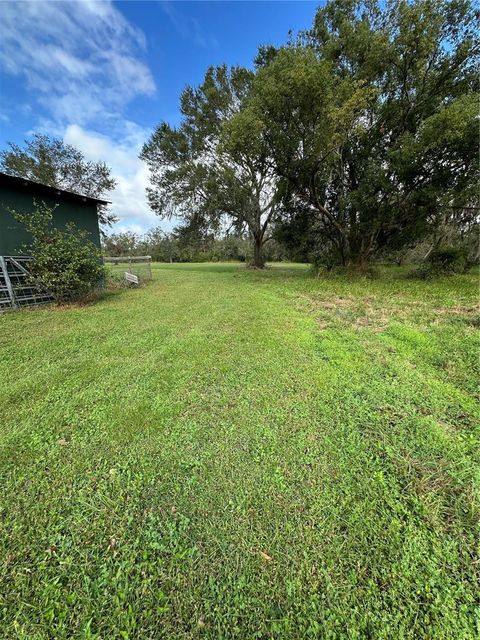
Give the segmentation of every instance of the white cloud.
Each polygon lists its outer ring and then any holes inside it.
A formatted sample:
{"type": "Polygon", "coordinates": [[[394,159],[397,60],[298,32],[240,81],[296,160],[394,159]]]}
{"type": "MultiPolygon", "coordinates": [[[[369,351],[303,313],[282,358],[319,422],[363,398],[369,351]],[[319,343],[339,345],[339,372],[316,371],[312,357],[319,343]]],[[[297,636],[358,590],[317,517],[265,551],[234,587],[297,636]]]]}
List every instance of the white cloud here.
{"type": "Polygon", "coordinates": [[[154,94],[155,84],[149,68],[143,60],[146,43],[144,33],[129,23],[111,2],[78,1],[73,2],[2,2],[2,16],[0,30],[0,61],[5,72],[24,78],[28,87],[35,92],[38,101],[54,120],[65,123],[70,122],[85,124],[96,118],[107,120],[117,118],[123,107],[135,96],[154,94]]]}
{"type": "Polygon", "coordinates": [[[115,228],[133,228],[138,232],[159,223],[159,218],[150,211],[145,198],[148,175],[146,167],[137,157],[149,132],[124,117],[124,109],[134,97],[154,94],[155,85],[150,69],[144,60],[146,52],[146,39],[142,31],[128,22],[119,10],[109,1],[78,0],[73,2],[57,2],[40,0],[27,2],[2,2],[0,26],[0,63],[4,71],[19,78],[29,92],[30,104],[16,105],[25,115],[36,116],[29,133],[39,131],[60,137],[82,151],[88,159],[106,161],[117,182],[116,190],[106,196],[112,201],[112,210],[120,219],[115,228]]]}
{"type": "MultiPolygon", "coordinates": [[[[103,160],[111,167],[113,174],[117,181],[117,188],[107,196],[112,202],[112,210],[121,219],[114,227],[114,231],[129,229],[139,232],[160,224],[160,219],[149,208],[145,198],[145,190],[148,185],[148,170],[146,166],[138,157],[142,145],[147,135],[146,131],[131,122],[127,122],[125,128],[126,132],[122,142],[117,142],[106,136],[84,129],[78,125],[69,125],[65,130],[63,136],[65,142],[72,145],[82,151],[87,159],[95,161],[103,160]]],[[[170,227],[163,222],[162,226],[170,227]]]]}
{"type": "Polygon", "coordinates": [[[142,226],[136,223],[127,223],[125,224],[121,223],[116,224],[113,232],[118,233],[131,232],[137,235],[144,235],[145,230],[142,226]]]}

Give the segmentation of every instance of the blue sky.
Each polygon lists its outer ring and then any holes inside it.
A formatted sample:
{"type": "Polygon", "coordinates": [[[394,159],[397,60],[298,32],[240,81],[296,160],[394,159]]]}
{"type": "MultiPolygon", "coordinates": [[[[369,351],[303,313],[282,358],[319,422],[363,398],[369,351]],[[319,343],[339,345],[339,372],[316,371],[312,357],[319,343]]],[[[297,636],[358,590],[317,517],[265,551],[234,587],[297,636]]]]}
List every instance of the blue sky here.
{"type": "MultiPolygon", "coordinates": [[[[289,30],[298,31],[311,25],[318,2],[303,1],[237,2],[163,2],[149,1],[111,2],[105,1],[45,2],[38,0],[32,2],[2,1],[0,5],[0,148],[5,148],[7,141],[20,143],[33,132],[38,131],[58,136],[82,150],[90,160],[104,159],[111,167],[119,185],[111,196],[114,211],[121,218],[114,230],[131,229],[142,232],[161,221],[149,211],[144,194],[148,179],[147,169],[138,159],[139,150],[155,126],[164,119],[174,125],[179,123],[179,95],[186,84],[199,84],[208,65],[224,63],[251,66],[259,44],[280,44],[287,39],[289,30]]],[[[160,222],[163,228],[170,229],[170,222],[160,222]]]]}

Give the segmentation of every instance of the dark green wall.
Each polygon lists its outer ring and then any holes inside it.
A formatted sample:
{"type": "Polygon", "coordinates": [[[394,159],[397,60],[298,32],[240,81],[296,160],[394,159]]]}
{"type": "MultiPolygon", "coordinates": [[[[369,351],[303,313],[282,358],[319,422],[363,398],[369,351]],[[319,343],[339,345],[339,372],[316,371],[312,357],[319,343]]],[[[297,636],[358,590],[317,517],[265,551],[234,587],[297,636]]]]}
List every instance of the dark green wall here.
{"type": "Polygon", "coordinates": [[[0,185],[0,255],[20,255],[22,251],[22,245],[27,244],[31,239],[21,223],[17,222],[7,210],[7,207],[23,212],[33,211],[33,198],[50,206],[58,205],[54,213],[53,221],[56,227],[63,227],[69,222],[74,222],[78,228],[88,231],[93,242],[100,247],[100,240],[96,204],[62,200],[62,194],[53,198],[43,194],[36,196],[22,191],[0,185]]]}

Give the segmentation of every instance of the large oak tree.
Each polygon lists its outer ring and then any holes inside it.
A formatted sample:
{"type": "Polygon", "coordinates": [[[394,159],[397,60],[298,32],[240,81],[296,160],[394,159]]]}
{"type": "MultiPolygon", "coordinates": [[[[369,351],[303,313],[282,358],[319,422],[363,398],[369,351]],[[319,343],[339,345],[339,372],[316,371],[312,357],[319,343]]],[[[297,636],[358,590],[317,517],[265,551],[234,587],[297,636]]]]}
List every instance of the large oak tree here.
{"type": "Polygon", "coordinates": [[[239,232],[248,230],[254,249],[253,264],[257,267],[264,267],[263,246],[270,238],[268,231],[281,205],[279,193],[280,180],[270,157],[263,122],[252,111],[243,108],[250,94],[255,73],[239,67],[220,66],[208,69],[202,84],[198,88],[187,87],[181,95],[182,122],[177,129],[162,121],[144,147],[140,157],[147,162],[150,172],[150,186],[147,190],[147,198],[152,209],[161,217],[177,217],[198,230],[215,231],[227,225],[239,232]]]}
{"type": "Polygon", "coordinates": [[[417,240],[430,231],[452,209],[458,211],[472,203],[478,178],[478,145],[476,56],[475,17],[470,3],[464,0],[394,0],[386,4],[370,0],[331,0],[317,11],[312,30],[281,49],[261,49],[250,108],[261,121],[277,173],[284,179],[289,206],[300,220],[308,220],[306,227],[333,262],[365,264],[379,252],[417,240]]]}

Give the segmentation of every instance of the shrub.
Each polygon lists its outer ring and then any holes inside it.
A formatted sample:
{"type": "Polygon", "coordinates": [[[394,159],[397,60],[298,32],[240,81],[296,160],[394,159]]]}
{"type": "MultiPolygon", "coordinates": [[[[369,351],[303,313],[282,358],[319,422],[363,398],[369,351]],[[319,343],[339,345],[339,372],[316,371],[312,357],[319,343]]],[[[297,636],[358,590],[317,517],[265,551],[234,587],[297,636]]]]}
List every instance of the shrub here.
{"type": "Polygon", "coordinates": [[[27,213],[11,210],[12,215],[23,224],[32,237],[32,242],[24,248],[25,252],[33,257],[30,273],[31,281],[42,285],[52,292],[58,302],[62,302],[79,299],[85,296],[102,282],[106,274],[102,261],[100,249],[89,239],[89,234],[72,223],[67,224],[62,230],[51,225],[55,207],[49,207],[44,203],[35,203],[35,210],[27,213]]]}
{"type": "Polygon", "coordinates": [[[469,249],[465,246],[444,246],[436,249],[431,252],[426,263],[408,274],[412,278],[426,280],[430,280],[438,277],[466,272],[471,265],[468,259],[469,249]]]}
{"type": "Polygon", "coordinates": [[[442,273],[461,273],[465,272],[467,265],[468,252],[466,248],[462,246],[447,246],[443,247],[439,247],[431,253],[428,259],[433,270],[442,273]]]}

